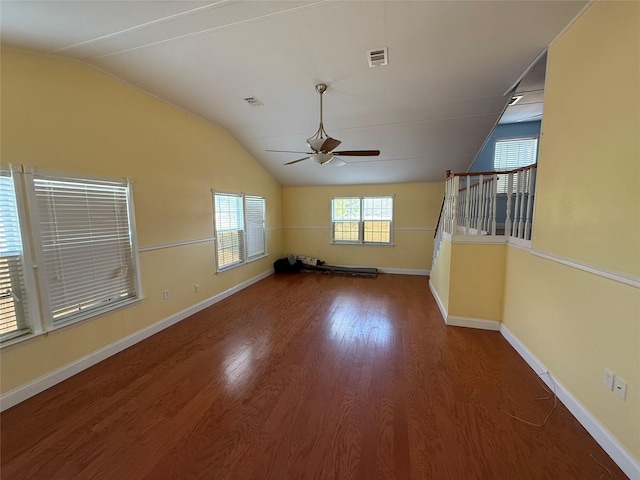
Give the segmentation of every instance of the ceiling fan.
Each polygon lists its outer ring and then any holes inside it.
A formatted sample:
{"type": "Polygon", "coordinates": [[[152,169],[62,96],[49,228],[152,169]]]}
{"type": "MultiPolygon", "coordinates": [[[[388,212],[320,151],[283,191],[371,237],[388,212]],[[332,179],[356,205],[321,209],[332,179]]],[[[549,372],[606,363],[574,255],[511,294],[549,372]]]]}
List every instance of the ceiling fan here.
{"type": "Polygon", "coordinates": [[[323,122],[323,106],[322,97],[327,88],[327,84],[317,84],[315,87],[320,96],[320,121],[319,128],[313,136],[307,139],[307,143],[312,152],[285,151],[275,150],[265,150],[270,152],[287,153],[302,153],[308,156],[283,164],[290,165],[309,159],[320,165],[331,164],[339,167],[347,164],[335,156],[379,156],[380,150],[356,150],[334,151],[334,149],[340,145],[341,141],[328,136],[324,129],[323,122]]]}

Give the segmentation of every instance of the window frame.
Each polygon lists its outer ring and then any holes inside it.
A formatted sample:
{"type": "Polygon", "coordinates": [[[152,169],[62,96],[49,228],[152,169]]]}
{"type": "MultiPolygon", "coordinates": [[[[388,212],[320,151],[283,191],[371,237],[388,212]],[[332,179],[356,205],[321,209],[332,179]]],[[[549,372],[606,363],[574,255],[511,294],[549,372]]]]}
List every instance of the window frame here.
{"type": "Polygon", "coordinates": [[[376,195],[374,196],[335,196],[331,198],[331,227],[330,231],[331,237],[329,242],[333,245],[349,245],[372,246],[394,246],[394,229],[395,207],[395,195],[376,195]],[[376,199],[391,199],[391,219],[389,221],[389,242],[375,242],[365,240],[365,224],[368,220],[364,219],[365,213],[364,204],[366,200],[373,200],[376,199]],[[340,220],[336,221],[334,213],[334,200],[358,199],[360,203],[360,217],[358,221],[358,240],[335,240],[336,230],[336,225],[340,220]]]}
{"type": "Polygon", "coordinates": [[[11,345],[40,334],[44,332],[40,311],[40,307],[34,271],[35,265],[32,245],[30,241],[25,190],[23,183],[23,166],[8,164],[0,168],[0,170],[10,173],[16,200],[16,207],[20,231],[23,263],[22,270],[27,300],[27,317],[25,321],[29,331],[21,333],[16,332],[0,336],[0,347],[11,345]]]}
{"type": "Polygon", "coordinates": [[[143,298],[134,203],[132,186],[133,182],[129,179],[86,175],[43,170],[21,165],[12,165],[11,169],[14,180],[14,186],[23,244],[25,286],[28,296],[29,320],[30,332],[0,341],[0,347],[4,347],[27,340],[41,334],[51,332],[98,317],[140,302],[143,298]],[[113,303],[89,308],[82,314],[77,314],[70,318],[54,321],[49,294],[50,290],[47,278],[38,207],[34,182],[34,177],[44,177],[60,181],[69,180],[91,184],[91,181],[116,183],[126,186],[126,200],[129,232],[129,238],[131,245],[131,280],[135,291],[133,296],[113,303]]]}
{"type": "Polygon", "coordinates": [[[216,273],[221,273],[266,257],[268,256],[267,241],[266,214],[266,196],[254,194],[249,194],[242,192],[234,192],[222,190],[211,189],[212,196],[213,218],[214,240],[215,247],[214,252],[216,273]],[[227,265],[220,266],[219,244],[217,222],[218,215],[216,207],[216,195],[235,197],[239,199],[242,210],[242,229],[241,227],[242,237],[241,258],[240,260],[227,265]],[[263,208],[262,213],[263,218],[262,223],[262,242],[264,247],[262,252],[251,256],[248,253],[248,247],[247,206],[247,198],[256,199],[261,199],[263,208]]]}

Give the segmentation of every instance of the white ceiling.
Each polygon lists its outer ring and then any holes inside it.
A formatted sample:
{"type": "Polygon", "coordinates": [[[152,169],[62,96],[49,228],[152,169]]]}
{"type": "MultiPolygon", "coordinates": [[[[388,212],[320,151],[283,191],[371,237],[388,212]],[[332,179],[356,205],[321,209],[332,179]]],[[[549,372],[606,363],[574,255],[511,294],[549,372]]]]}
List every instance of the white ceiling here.
{"type": "Polygon", "coordinates": [[[118,1],[0,1],[1,39],[4,46],[81,60],[225,129],[284,185],[312,185],[378,183],[443,180],[445,170],[466,171],[500,116],[508,99],[504,95],[545,48],[584,7],[587,0],[555,1],[477,1],[118,1]],[[380,157],[344,157],[345,167],[319,166],[307,161],[290,166],[282,165],[303,155],[264,152],[269,149],[306,151],[305,140],[318,129],[319,102],[314,86],[321,82],[330,85],[324,96],[324,126],[329,135],[343,141],[338,150],[381,149],[380,157]],[[389,66],[368,67],[366,50],[388,46],[389,66]],[[253,108],[242,100],[256,95],[265,105],[253,108]]]}

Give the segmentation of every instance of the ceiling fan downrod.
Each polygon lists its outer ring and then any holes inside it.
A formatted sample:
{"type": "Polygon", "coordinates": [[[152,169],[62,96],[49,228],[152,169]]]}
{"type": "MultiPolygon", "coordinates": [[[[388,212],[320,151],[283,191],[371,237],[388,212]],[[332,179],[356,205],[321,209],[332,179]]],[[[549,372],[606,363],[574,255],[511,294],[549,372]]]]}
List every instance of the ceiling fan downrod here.
{"type": "Polygon", "coordinates": [[[327,85],[322,83],[315,85],[316,90],[320,96],[320,119],[319,128],[313,136],[307,139],[308,144],[312,150],[318,153],[322,152],[325,153],[336,147],[340,142],[334,140],[327,145],[324,143],[331,138],[324,129],[323,122],[323,94],[327,89],[327,85]]]}

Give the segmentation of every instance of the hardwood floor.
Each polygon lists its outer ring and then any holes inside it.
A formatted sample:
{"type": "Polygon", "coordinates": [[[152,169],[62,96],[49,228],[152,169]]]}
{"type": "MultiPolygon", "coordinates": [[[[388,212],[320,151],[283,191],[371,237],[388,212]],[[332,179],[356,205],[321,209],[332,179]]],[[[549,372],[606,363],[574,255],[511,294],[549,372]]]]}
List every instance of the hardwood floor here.
{"type": "Polygon", "coordinates": [[[627,478],[560,403],[544,427],[533,427],[512,418],[499,409],[535,422],[542,422],[554,401],[535,399],[545,394],[534,373],[498,333],[445,326],[424,277],[385,275],[370,279],[305,274],[270,277],[1,414],[1,475],[3,479],[274,479],[384,479],[499,479],[609,479],[609,475],[594,459],[606,466],[613,479],[627,478]]]}

